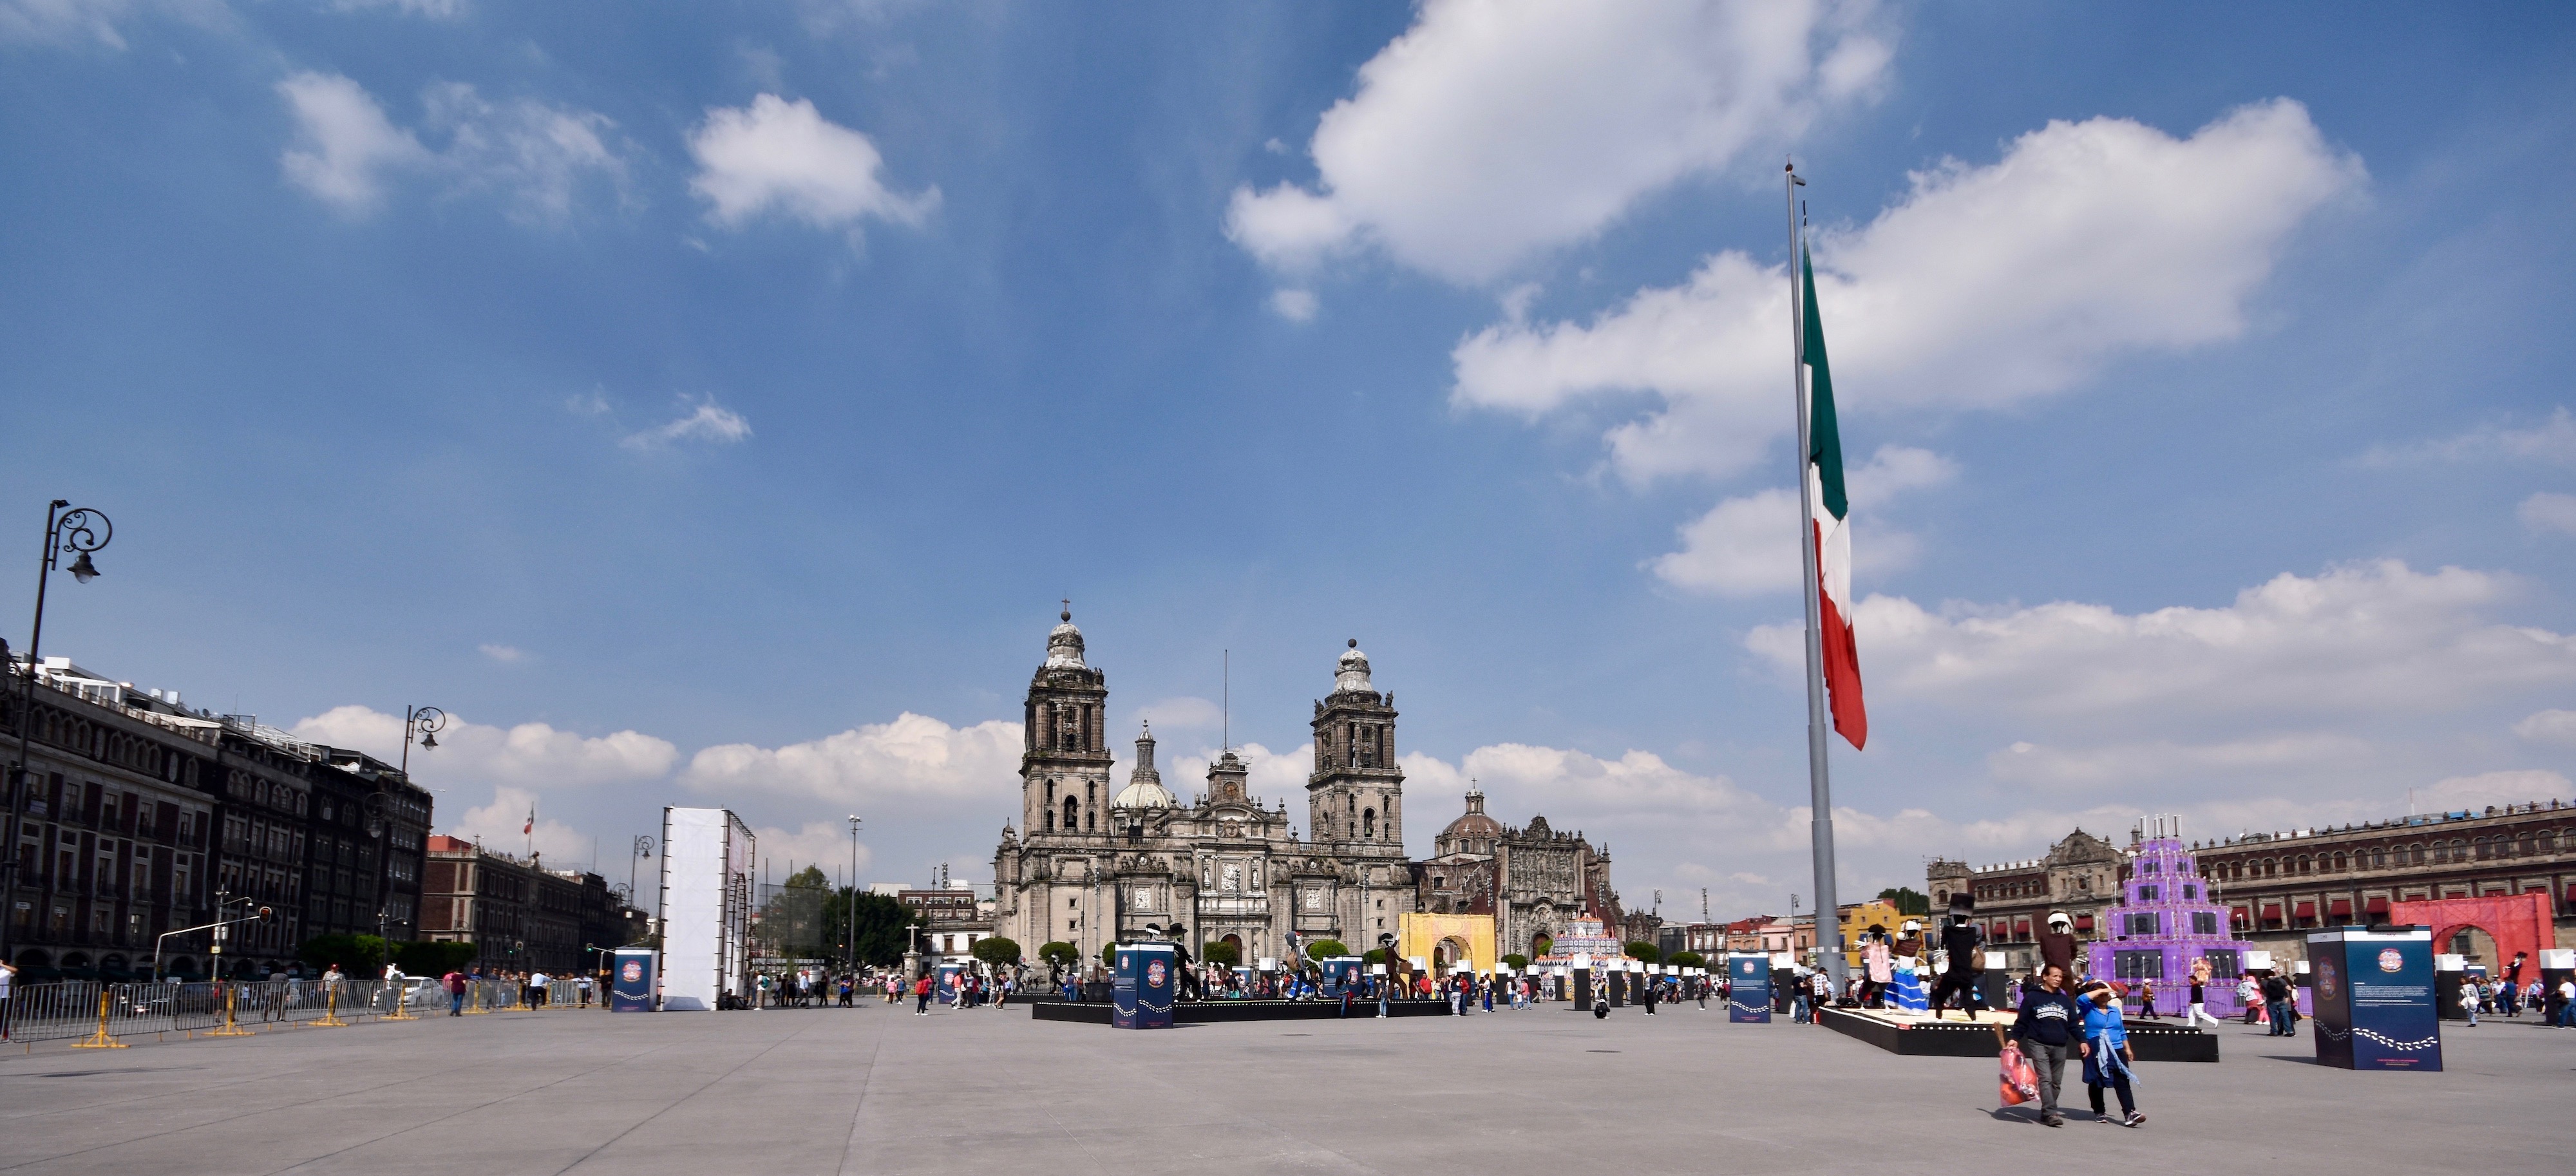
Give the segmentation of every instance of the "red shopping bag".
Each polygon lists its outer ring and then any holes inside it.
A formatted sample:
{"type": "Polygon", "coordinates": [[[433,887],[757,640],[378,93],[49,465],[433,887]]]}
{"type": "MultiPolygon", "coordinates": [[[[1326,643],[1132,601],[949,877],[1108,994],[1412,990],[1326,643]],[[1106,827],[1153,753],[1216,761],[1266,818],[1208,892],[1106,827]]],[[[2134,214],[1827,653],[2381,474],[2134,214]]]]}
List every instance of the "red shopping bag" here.
{"type": "Polygon", "coordinates": [[[2013,1106],[2037,1098],[2037,1077],[2035,1068],[2024,1053],[2016,1047],[2008,1044],[2002,1050],[1999,1061],[1999,1096],[2004,1106],[2013,1106]]]}

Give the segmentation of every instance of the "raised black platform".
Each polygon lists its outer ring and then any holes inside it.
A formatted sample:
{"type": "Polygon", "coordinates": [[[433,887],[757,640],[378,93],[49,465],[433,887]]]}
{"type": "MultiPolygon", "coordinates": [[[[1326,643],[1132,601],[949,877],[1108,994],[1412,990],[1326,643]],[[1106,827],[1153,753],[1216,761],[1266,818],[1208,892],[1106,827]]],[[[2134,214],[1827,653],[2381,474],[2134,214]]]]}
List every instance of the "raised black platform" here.
{"type": "MultiPolygon", "coordinates": [[[[1333,1019],[1342,1015],[1339,1001],[1244,1001],[1183,1002],[1174,1008],[1175,1024],[1294,1020],[1333,1019]]],[[[1032,1019],[1099,1024],[1105,1025],[1111,1022],[1111,1006],[1106,1003],[1052,1003],[1030,1005],[1032,1019]]],[[[1390,1017],[1450,1016],[1446,1001],[1394,1001],[1387,1007],[1390,1017]]],[[[1375,1002],[1354,1002],[1349,1014],[1352,1019],[1376,1016],[1375,1002]]]]}
{"type": "MultiPolygon", "coordinates": [[[[1937,1022],[1889,1019],[1849,1010],[1826,1009],[1819,1019],[1828,1028],[1901,1056],[1994,1057],[2000,1049],[1991,1023],[1937,1022]]],[[[2140,1062],[2219,1062],[2218,1037],[2178,1026],[2132,1020],[2125,1024],[2132,1051],[2140,1062]]]]}

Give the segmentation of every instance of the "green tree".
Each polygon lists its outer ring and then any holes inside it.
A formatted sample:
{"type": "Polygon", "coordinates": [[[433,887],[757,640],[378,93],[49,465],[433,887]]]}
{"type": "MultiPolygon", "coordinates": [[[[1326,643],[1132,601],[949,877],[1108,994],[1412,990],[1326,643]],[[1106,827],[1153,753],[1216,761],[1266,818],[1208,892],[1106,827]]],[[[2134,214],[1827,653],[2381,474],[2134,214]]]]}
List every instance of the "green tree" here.
{"type": "Polygon", "coordinates": [[[1118,945],[1114,942],[1104,944],[1100,954],[1100,960],[1103,966],[1115,968],[1116,963],[1116,950],[1118,945]]]}
{"type": "Polygon", "coordinates": [[[1528,957],[1515,953],[1503,955],[1501,962],[1507,965],[1516,971],[1526,969],[1530,963],[1528,957]]]}
{"type": "Polygon", "coordinates": [[[997,968],[1015,965],[1021,960],[1021,949],[1015,941],[1005,937],[994,936],[978,940],[971,946],[971,952],[976,959],[997,968]]]}
{"type": "Polygon", "coordinates": [[[1081,958],[1078,949],[1072,943],[1061,941],[1051,941],[1039,947],[1038,956],[1059,976],[1077,966],[1081,958]]]}
{"type": "Polygon", "coordinates": [[[1388,962],[1388,953],[1386,948],[1373,948],[1362,954],[1362,959],[1365,964],[1372,965],[1381,965],[1388,962]]]}
{"type": "Polygon", "coordinates": [[[1624,951],[1628,956],[1647,963],[1655,963],[1661,961],[1661,952],[1652,942],[1642,941],[1631,941],[1624,945],[1624,951]]]}
{"type": "Polygon", "coordinates": [[[1200,958],[1206,963],[1229,967],[1239,964],[1241,960],[1241,952],[1236,944],[1220,940],[1203,943],[1200,958]]]}
{"type": "Polygon", "coordinates": [[[1699,953],[1687,950],[1676,953],[1666,962],[1675,966],[1687,968],[1705,967],[1706,959],[1699,953]]]}
{"type": "Polygon", "coordinates": [[[407,942],[394,944],[394,962],[406,975],[434,977],[453,971],[461,971],[471,964],[476,954],[476,945],[469,942],[407,942]]]}
{"type": "Polygon", "coordinates": [[[1346,945],[1339,940],[1329,939],[1320,939],[1308,942],[1304,950],[1304,955],[1307,960],[1319,961],[1327,958],[1345,956],[1351,954],[1346,945]]]}
{"type": "Polygon", "coordinates": [[[843,888],[825,897],[820,908],[818,946],[829,950],[825,953],[836,958],[848,950],[858,962],[882,967],[898,964],[914,941],[909,929],[926,924],[918,912],[889,896],[843,888]],[[853,908],[856,916],[856,938],[854,951],[849,946],[853,908]]]}
{"type": "Polygon", "coordinates": [[[1927,896],[1908,887],[1896,887],[1883,890],[1876,897],[1894,906],[1901,914],[1915,916],[1929,915],[1930,903],[1927,896]]]}
{"type": "Polygon", "coordinates": [[[371,980],[380,975],[385,958],[385,941],[377,936],[336,933],[311,937],[300,947],[299,958],[318,969],[324,969],[336,963],[347,977],[371,980]]]}

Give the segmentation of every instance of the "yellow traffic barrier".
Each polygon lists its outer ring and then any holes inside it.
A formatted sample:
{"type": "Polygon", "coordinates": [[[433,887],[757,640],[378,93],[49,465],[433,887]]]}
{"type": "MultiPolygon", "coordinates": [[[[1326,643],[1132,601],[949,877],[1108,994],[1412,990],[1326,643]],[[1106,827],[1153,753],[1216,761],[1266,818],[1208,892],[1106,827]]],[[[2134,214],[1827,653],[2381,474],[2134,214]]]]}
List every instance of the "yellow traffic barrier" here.
{"type": "Polygon", "coordinates": [[[326,1013],[325,1017],[309,1023],[317,1027],[345,1027],[350,1023],[336,1018],[336,1000],[340,985],[326,985],[326,1013]]]}
{"type": "Polygon", "coordinates": [[[223,1037],[252,1035],[252,1031],[240,1027],[236,1021],[235,998],[237,991],[237,982],[225,984],[224,1024],[219,1028],[209,1031],[209,1035],[223,1037]]]}
{"type": "Polygon", "coordinates": [[[469,980],[468,996],[464,1012],[468,1015],[487,1014],[490,1010],[483,1006],[482,980],[469,980]]]}
{"type": "Polygon", "coordinates": [[[401,984],[395,983],[392,992],[392,1010],[380,1019],[392,1020],[419,1019],[405,1011],[405,992],[401,984]]]}
{"type": "Polygon", "coordinates": [[[90,1037],[72,1044],[71,1048],[100,1048],[111,1049],[130,1048],[127,1044],[113,1040],[109,1033],[110,994],[102,987],[99,1006],[97,1031],[90,1037]]]}

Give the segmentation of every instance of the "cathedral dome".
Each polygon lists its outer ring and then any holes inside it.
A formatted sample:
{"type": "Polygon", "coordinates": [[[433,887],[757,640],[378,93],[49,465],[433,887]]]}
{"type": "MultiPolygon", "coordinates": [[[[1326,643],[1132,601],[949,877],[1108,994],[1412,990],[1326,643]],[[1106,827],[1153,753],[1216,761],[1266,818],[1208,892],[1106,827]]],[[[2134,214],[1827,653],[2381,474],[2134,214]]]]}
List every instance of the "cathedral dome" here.
{"type": "Polygon", "coordinates": [[[1137,742],[1137,763],[1131,774],[1131,781],[1116,794],[1112,801],[1112,808],[1131,809],[1174,808],[1178,801],[1161,783],[1154,761],[1155,742],[1147,725],[1137,742]]]}
{"type": "Polygon", "coordinates": [[[1085,645],[1080,630],[1070,622],[1069,607],[1060,614],[1060,624],[1051,630],[1048,642],[1048,654],[1045,665],[1049,668],[1086,668],[1084,660],[1085,645]]]}
{"type": "Polygon", "coordinates": [[[1502,837],[1504,830],[1500,823],[1484,812],[1484,797],[1480,789],[1467,793],[1467,811],[1444,828],[1439,838],[1443,841],[1454,839],[1473,839],[1487,842],[1502,837]]]}

